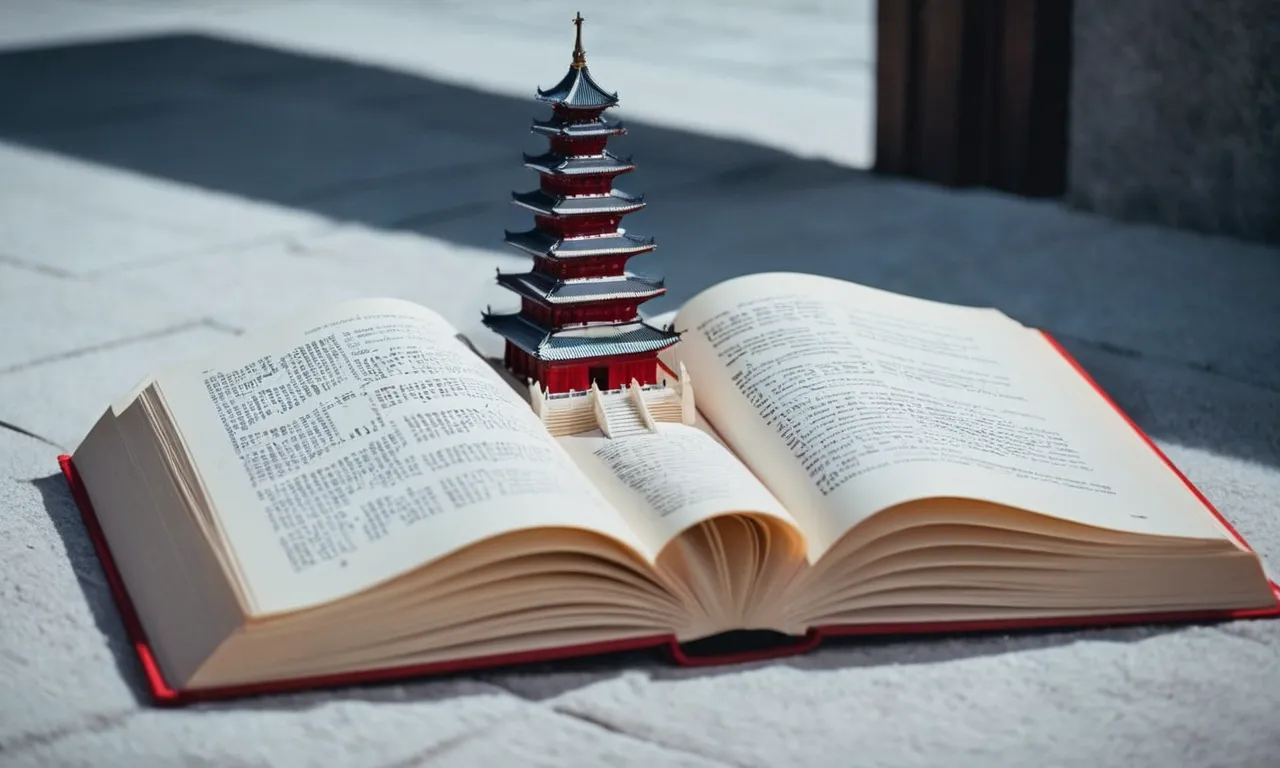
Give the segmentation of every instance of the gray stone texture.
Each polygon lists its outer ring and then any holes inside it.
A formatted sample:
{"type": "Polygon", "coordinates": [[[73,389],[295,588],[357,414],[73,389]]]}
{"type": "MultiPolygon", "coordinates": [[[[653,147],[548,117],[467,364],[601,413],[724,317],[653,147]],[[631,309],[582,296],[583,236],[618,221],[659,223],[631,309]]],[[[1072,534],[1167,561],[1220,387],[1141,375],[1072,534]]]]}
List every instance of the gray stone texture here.
{"type": "Polygon", "coordinates": [[[185,362],[232,338],[226,330],[196,322],[160,331],[151,336],[123,341],[45,361],[0,376],[0,421],[17,425],[69,451],[73,449],[110,404],[131,391],[148,376],[169,365],[185,362]]]}
{"type": "Polygon", "coordinates": [[[1102,0],[1075,0],[1070,111],[1068,199],[1077,206],[1126,219],[1151,222],[1280,243],[1280,5],[1272,0],[1135,0],[1119,3],[1102,0]]]}
{"type": "Polygon", "coordinates": [[[43,270],[36,270],[0,261],[0,375],[34,364],[103,345],[146,336],[190,320],[189,314],[162,297],[152,298],[125,290],[103,290],[99,285],[43,270]]]}

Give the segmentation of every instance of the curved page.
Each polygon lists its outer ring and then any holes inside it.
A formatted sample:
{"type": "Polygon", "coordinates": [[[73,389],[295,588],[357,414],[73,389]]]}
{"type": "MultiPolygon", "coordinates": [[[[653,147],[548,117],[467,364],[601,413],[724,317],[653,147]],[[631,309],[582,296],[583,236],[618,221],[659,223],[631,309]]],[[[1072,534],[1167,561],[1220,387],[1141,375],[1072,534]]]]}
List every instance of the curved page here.
{"type": "Polygon", "coordinates": [[[659,423],[657,432],[610,439],[594,433],[558,438],[583,471],[626,518],[649,552],[658,553],[681,533],[703,521],[728,513],[750,513],[772,518],[794,529],[796,522],[773,495],[737,457],[709,433],[697,427],[674,423],[659,423]]]}
{"type": "Polygon", "coordinates": [[[563,526],[595,531],[639,550],[642,546],[620,515],[599,494],[545,430],[527,404],[433,312],[401,300],[363,300],[308,315],[191,365],[158,374],[156,383],[187,448],[259,615],[320,604],[370,587],[487,537],[520,529],[563,526]]]}
{"type": "Polygon", "coordinates": [[[787,507],[809,536],[811,555],[815,559],[851,527],[879,510],[917,499],[950,496],[994,502],[1092,526],[1140,534],[1222,539],[1223,533],[1210,514],[1111,407],[1038,334],[994,310],[955,306],[902,296],[838,280],[802,274],[766,274],[733,279],[705,291],[680,310],[675,327],[686,332],[679,352],[699,390],[699,405],[715,428],[787,507]]]}

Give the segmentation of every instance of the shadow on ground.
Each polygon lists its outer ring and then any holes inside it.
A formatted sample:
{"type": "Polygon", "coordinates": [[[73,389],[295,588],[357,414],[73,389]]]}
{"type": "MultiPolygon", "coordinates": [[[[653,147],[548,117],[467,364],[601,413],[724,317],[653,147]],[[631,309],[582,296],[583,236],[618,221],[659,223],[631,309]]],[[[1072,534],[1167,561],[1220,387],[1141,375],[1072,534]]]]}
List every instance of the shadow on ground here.
{"type": "MultiPolygon", "coordinates": [[[[1116,225],[1057,206],[980,191],[954,191],[878,177],[746,142],[627,120],[625,89],[601,62],[596,75],[619,92],[630,134],[615,142],[620,153],[633,153],[640,170],[619,178],[619,188],[647,194],[651,207],[626,219],[633,232],[657,236],[659,250],[635,261],[637,270],[665,274],[669,293],[645,306],[656,313],[677,306],[702,288],[735,275],[780,269],[820,273],[936,300],[992,306],[1059,336],[1139,423],[1161,438],[1280,466],[1280,449],[1271,427],[1280,423],[1280,297],[1278,252],[1224,241],[1116,225]]],[[[379,228],[407,230],[469,246],[499,250],[502,228],[525,229],[532,222],[509,204],[509,191],[534,188],[537,177],[521,165],[519,153],[544,148],[526,127],[546,110],[535,103],[396,71],[188,33],[0,53],[0,139],[128,170],[379,228]]],[[[562,72],[530,73],[530,86],[551,84],[562,72]]],[[[751,109],[788,109],[788,105],[756,104],[751,109]]]]}
{"type": "MultiPolygon", "coordinates": [[[[0,116],[0,135],[6,139],[145,174],[383,228],[411,230],[478,247],[500,247],[503,221],[521,227],[531,222],[511,211],[509,191],[536,188],[536,173],[522,167],[520,151],[545,152],[546,142],[529,134],[530,121],[550,110],[531,99],[537,76],[548,86],[563,72],[530,74],[530,99],[516,99],[401,72],[198,35],[172,35],[0,53],[0,96],[9,105],[0,116]]],[[[822,162],[804,161],[765,147],[624,120],[633,132],[610,143],[621,154],[634,154],[641,170],[619,179],[623,189],[660,192],[665,207],[677,206],[681,195],[717,193],[745,184],[785,190],[859,179],[863,174],[822,162]]]]}

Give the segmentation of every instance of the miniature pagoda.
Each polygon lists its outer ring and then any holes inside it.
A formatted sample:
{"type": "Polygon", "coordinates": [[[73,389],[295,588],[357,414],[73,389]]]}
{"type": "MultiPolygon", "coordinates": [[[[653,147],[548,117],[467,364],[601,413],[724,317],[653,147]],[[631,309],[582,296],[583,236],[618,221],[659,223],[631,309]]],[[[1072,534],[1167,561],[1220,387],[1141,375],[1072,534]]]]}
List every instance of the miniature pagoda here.
{"type": "Polygon", "coordinates": [[[621,124],[607,122],[602,113],[618,103],[618,96],[603,89],[590,75],[582,42],[582,16],[578,13],[572,62],[566,75],[550,90],[537,89],[536,100],[552,105],[551,119],[533,121],[531,132],[550,139],[548,152],[524,156],[524,165],[540,174],[540,186],[533,191],[512,194],[514,204],[534,213],[534,229],[506,233],[505,242],[533,256],[531,272],[498,274],[498,283],[521,297],[521,311],[510,314],[485,313],[483,323],[505,339],[504,364],[512,374],[529,384],[533,406],[560,435],[598,427],[608,434],[618,425],[589,423],[588,415],[599,410],[591,403],[572,405],[581,418],[559,419],[569,426],[553,427],[546,403],[574,394],[602,398],[609,393],[626,396],[630,388],[645,394],[626,397],[644,411],[646,402],[657,405],[638,418],[652,429],[653,415],[673,416],[656,420],[692,421],[692,392],[682,369],[679,378],[659,363],[658,354],[678,342],[679,333],[644,322],[638,313],[639,305],[666,292],[662,281],[627,271],[628,259],[655,249],[654,239],[631,235],[619,226],[624,215],[644,208],[643,196],[632,196],[613,187],[614,178],[636,167],[605,148],[610,137],[626,133],[621,124]],[[678,414],[664,406],[672,400],[685,403],[678,414]],[[669,379],[677,379],[675,392],[669,390],[669,379]]]}

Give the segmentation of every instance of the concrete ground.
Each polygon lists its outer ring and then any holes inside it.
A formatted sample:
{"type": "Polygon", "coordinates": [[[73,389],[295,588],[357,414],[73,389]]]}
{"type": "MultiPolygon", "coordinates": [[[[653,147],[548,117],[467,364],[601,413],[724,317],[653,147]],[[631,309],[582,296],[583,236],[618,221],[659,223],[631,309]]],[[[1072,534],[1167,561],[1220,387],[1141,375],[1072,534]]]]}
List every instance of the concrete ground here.
{"type": "MultiPolygon", "coordinates": [[[[486,764],[734,766],[868,764],[1161,764],[1258,764],[1280,751],[1280,631],[1271,623],[840,646],[797,661],[694,674],[633,660],[292,697],[172,713],[141,707],[137,675],[98,569],[55,466],[56,454],[73,448],[107,404],[156,367],[200,352],[300,307],[355,296],[403,296],[439,309],[488,351],[495,341],[478,325],[481,307],[510,305],[492,274],[528,264],[500,245],[502,230],[529,225],[506,197],[535,183],[518,156],[539,146],[527,132],[533,86],[553,84],[567,66],[574,7],[552,2],[305,2],[12,0],[0,6],[0,682],[0,764],[486,764]]],[[[660,242],[635,268],[666,275],[670,295],[647,306],[661,312],[731,275],[777,269],[819,272],[928,298],[994,306],[1057,335],[1273,564],[1280,559],[1280,251],[1242,242],[1111,222],[1059,206],[980,191],[951,191],[869,175],[873,33],[870,2],[751,0],[750,4],[657,2],[582,9],[592,74],[620,94],[630,134],[617,142],[640,166],[618,184],[651,202],[628,226],[660,242]]]]}

